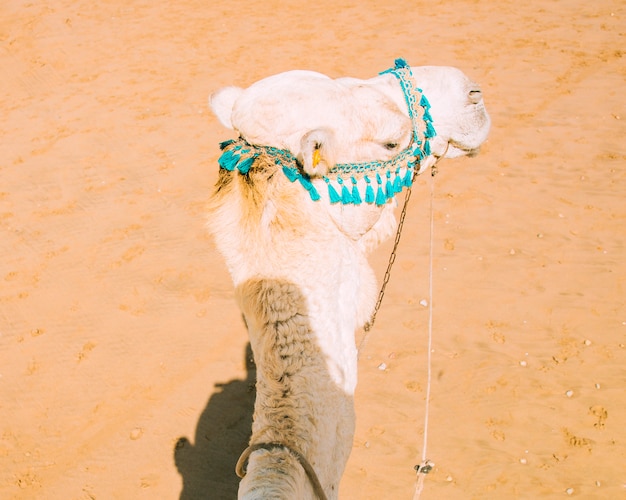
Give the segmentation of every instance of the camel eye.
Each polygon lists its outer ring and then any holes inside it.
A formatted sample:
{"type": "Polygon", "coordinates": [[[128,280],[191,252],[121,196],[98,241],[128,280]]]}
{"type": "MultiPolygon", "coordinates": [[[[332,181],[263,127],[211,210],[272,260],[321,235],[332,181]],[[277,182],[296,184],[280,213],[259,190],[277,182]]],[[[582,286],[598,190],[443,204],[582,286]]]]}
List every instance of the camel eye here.
{"type": "Polygon", "coordinates": [[[393,150],[397,148],[398,147],[398,143],[395,143],[392,142],[384,144],[384,147],[388,150],[393,150]]]}

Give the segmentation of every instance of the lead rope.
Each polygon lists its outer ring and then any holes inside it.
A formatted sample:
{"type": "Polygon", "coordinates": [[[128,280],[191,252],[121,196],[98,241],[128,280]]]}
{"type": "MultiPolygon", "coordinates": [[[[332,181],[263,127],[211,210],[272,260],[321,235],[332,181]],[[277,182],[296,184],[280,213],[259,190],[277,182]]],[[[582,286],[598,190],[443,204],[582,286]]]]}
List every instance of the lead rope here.
{"type": "MultiPolygon", "coordinates": [[[[429,308],[427,354],[427,381],[423,439],[422,454],[422,460],[420,464],[414,466],[417,475],[413,500],[419,500],[421,495],[426,474],[430,472],[435,464],[427,458],[428,429],[432,373],[431,363],[432,347],[433,313],[433,277],[434,245],[434,178],[430,184],[430,217],[429,240],[429,299],[428,304],[429,308]]],[[[374,324],[377,312],[381,306],[387,284],[390,278],[391,269],[395,260],[408,204],[411,194],[411,186],[407,190],[399,221],[394,244],[375,307],[370,320],[364,326],[364,334],[357,349],[357,359],[366,343],[369,332],[374,324]]],[[[431,177],[435,177],[439,160],[444,157],[448,149],[449,143],[444,152],[431,167],[431,177]]],[[[414,177],[418,174],[416,170],[414,177]]]]}
{"type": "Polygon", "coordinates": [[[427,457],[428,427],[432,372],[431,365],[432,349],[433,303],[433,291],[434,229],[434,180],[431,180],[430,213],[430,234],[429,238],[430,242],[429,263],[429,308],[428,331],[427,354],[427,376],[426,395],[423,438],[422,457],[422,462],[414,467],[417,475],[413,500],[418,500],[422,493],[425,477],[435,465],[427,457]]]}

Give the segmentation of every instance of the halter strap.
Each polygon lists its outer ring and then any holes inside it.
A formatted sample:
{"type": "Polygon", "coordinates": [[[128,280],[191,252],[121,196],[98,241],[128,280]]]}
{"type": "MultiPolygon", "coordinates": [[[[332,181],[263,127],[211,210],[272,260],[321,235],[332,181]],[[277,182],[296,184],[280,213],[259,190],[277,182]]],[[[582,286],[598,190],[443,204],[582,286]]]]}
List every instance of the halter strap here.
{"type": "Polygon", "coordinates": [[[320,500],[328,500],[315,471],[307,459],[298,451],[282,443],[270,442],[268,443],[258,443],[248,446],[242,453],[236,464],[236,474],[241,478],[245,477],[247,471],[246,464],[252,452],[263,449],[270,451],[277,448],[281,448],[286,450],[295,457],[303,468],[312,486],[315,493],[320,500]]]}

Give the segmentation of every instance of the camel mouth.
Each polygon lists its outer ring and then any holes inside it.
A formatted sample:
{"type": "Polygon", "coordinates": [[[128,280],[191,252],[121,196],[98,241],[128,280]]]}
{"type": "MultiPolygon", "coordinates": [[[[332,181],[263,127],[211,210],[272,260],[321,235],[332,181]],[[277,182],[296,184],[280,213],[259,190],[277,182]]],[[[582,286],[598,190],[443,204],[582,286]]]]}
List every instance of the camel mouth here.
{"type": "Polygon", "coordinates": [[[454,140],[450,140],[448,147],[448,152],[445,156],[452,158],[453,157],[466,156],[471,158],[477,156],[481,150],[481,146],[471,147],[467,145],[460,142],[454,140]]]}

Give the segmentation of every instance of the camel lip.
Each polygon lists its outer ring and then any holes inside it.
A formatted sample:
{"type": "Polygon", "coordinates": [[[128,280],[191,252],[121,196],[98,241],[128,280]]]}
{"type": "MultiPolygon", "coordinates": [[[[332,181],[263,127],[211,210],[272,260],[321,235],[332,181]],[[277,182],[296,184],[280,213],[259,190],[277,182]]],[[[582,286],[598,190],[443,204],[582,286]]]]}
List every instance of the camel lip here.
{"type": "Polygon", "coordinates": [[[458,152],[460,152],[460,154],[457,153],[455,156],[461,156],[474,157],[478,155],[481,149],[481,146],[474,147],[470,147],[457,141],[451,140],[449,142],[449,146],[453,148],[458,152]]]}

